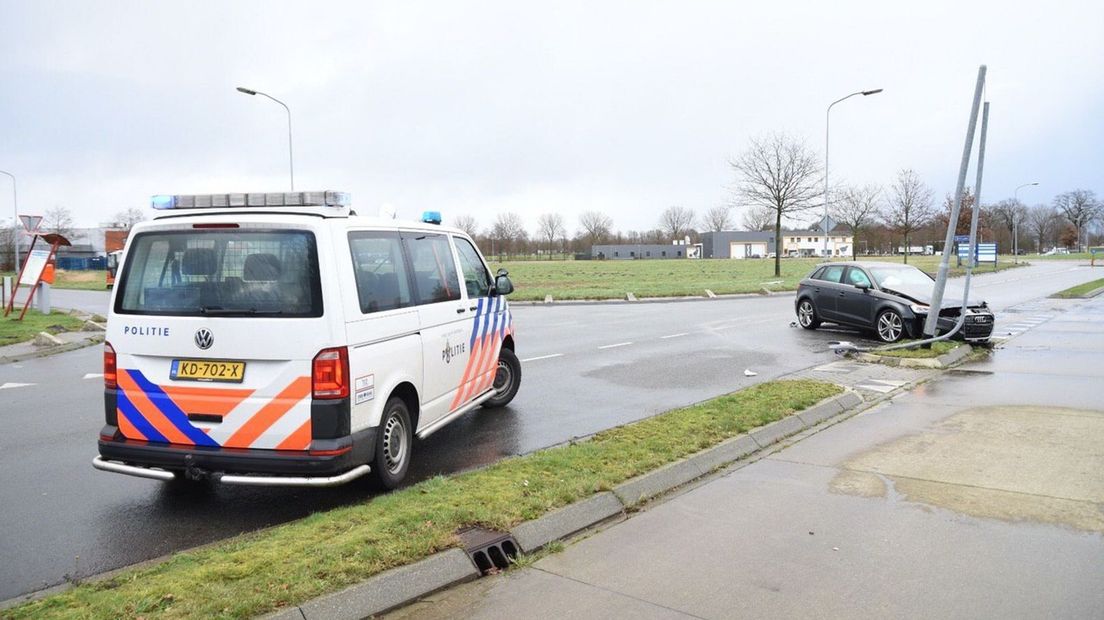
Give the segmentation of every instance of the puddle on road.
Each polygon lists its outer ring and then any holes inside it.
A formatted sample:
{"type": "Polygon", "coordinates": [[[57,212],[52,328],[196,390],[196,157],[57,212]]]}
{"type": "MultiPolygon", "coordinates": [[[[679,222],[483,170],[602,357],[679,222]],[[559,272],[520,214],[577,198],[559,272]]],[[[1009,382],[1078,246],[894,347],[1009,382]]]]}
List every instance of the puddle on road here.
{"type": "Polygon", "coordinates": [[[1066,525],[1080,530],[1104,533],[1104,431],[1104,412],[1042,407],[985,407],[965,410],[938,423],[919,434],[891,441],[848,460],[830,486],[832,492],[862,497],[907,501],[973,516],[1013,522],[1034,522],[1066,525]]]}

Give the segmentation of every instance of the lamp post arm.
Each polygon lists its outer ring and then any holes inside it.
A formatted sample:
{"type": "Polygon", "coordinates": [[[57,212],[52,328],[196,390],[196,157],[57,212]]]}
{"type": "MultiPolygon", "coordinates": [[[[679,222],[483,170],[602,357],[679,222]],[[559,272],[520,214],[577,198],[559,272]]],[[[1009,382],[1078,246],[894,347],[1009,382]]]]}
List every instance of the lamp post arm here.
{"type": "Polygon", "coordinates": [[[823,252],[826,258],[828,255],[828,233],[829,211],[829,147],[830,125],[830,113],[833,106],[847,99],[857,95],[862,94],[862,91],[857,91],[834,101],[827,106],[826,113],[825,154],[824,181],[824,210],[823,231],[824,235],[823,252]]]}

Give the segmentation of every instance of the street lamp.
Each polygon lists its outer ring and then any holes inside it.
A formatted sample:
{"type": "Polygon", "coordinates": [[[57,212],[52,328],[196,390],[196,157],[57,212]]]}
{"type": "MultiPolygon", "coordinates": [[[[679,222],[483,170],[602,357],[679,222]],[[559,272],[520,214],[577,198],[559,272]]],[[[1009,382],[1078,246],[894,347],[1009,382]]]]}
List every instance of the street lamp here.
{"type": "Polygon", "coordinates": [[[1018,230],[1017,209],[1019,205],[1018,196],[1018,191],[1024,187],[1040,185],[1038,182],[1032,182],[1018,186],[1014,192],[1014,205],[1012,214],[1013,226],[1013,242],[1014,264],[1018,264],[1018,230]]]}
{"type": "Polygon", "coordinates": [[[18,215],[16,177],[11,173],[0,170],[0,174],[4,174],[11,178],[12,182],[13,202],[13,210],[15,215],[13,221],[13,225],[16,229],[15,233],[13,237],[14,264],[13,268],[18,274],[19,270],[19,251],[18,247],[19,239],[18,227],[20,226],[18,215]]]}
{"type": "Polygon", "coordinates": [[[826,114],[825,164],[824,175],[824,220],[823,224],[824,242],[824,255],[828,257],[829,194],[828,170],[829,168],[829,137],[830,113],[833,106],[847,99],[857,95],[867,96],[883,92],[882,88],[854,92],[833,102],[827,107],[826,114]]]}
{"type": "Polygon", "coordinates": [[[288,106],[278,99],[262,92],[238,86],[236,90],[244,94],[251,95],[261,95],[283,106],[287,113],[288,121],[289,162],[289,166],[291,183],[291,190],[294,191],[294,177],[293,158],[291,114],[288,106]]]}

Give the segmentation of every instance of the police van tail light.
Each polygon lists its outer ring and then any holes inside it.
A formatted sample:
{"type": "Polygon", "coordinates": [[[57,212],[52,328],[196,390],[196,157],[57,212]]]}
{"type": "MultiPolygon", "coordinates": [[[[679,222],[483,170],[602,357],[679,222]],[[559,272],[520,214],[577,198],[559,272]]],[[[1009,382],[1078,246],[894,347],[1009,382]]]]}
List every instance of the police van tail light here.
{"type": "Polygon", "coordinates": [[[105,388],[113,389],[117,389],[117,377],[116,354],[111,344],[105,341],[103,352],[103,375],[105,388]]]}
{"type": "Polygon", "coordinates": [[[312,364],[312,396],[316,399],[329,399],[348,398],[350,390],[348,352],[346,347],[322,349],[314,358],[312,364]]]}

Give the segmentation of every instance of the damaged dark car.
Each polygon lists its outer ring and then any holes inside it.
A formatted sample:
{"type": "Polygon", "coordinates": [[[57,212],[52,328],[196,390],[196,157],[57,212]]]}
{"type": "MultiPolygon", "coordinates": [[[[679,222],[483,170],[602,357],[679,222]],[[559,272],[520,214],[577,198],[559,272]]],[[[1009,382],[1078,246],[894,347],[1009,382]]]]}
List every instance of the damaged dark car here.
{"type": "MultiPolygon", "coordinates": [[[[921,337],[934,287],[934,279],[922,270],[906,264],[871,262],[835,262],[822,264],[800,282],[795,301],[798,322],[804,329],[817,329],[823,322],[872,330],[882,342],[891,343],[901,339],[921,337]]],[[[990,339],[994,325],[994,316],[985,301],[970,301],[962,329],[954,336],[973,343],[985,343],[990,339]]],[[[962,301],[944,297],[937,326],[938,334],[947,333],[956,325],[962,310],[962,301]]]]}

